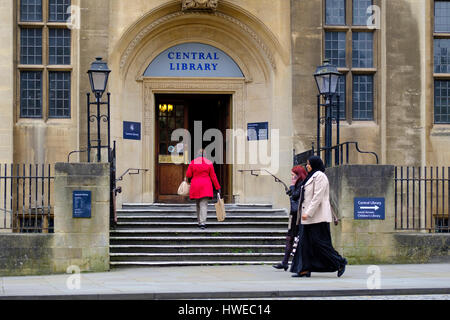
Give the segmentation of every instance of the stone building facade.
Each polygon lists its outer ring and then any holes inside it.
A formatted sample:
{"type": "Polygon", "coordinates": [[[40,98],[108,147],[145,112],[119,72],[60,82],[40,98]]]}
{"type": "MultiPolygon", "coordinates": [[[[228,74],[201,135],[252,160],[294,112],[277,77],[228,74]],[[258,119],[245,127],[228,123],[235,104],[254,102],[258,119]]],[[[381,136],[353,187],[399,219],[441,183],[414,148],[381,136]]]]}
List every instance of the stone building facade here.
{"type": "MultiPolygon", "coordinates": [[[[450,72],[447,68],[450,33],[450,2],[437,0],[183,0],[0,0],[0,36],[2,43],[0,54],[0,138],[0,163],[48,163],[65,162],[70,151],[85,149],[87,144],[86,95],[91,89],[86,71],[97,56],[103,57],[111,70],[108,89],[111,94],[111,137],[117,144],[117,175],[131,168],[148,169],[139,175],[126,175],[120,183],[123,191],[118,197],[118,203],[174,201],[175,190],[183,176],[186,166],[175,167],[166,157],[170,142],[166,136],[171,128],[182,127],[193,133],[193,121],[203,121],[225,133],[225,129],[246,130],[253,124],[261,124],[269,130],[268,140],[244,139],[246,161],[258,147],[271,156],[271,165],[234,161],[217,168],[227,201],[266,203],[287,207],[288,203],[281,187],[269,175],[256,177],[240,170],[270,168],[276,161],[275,172],[283,181],[289,181],[294,148],[297,153],[309,150],[316,137],[317,109],[317,91],[313,73],[326,57],[344,74],[339,86],[342,104],[341,141],[358,141],[362,149],[377,152],[381,164],[420,166],[448,165],[450,156],[450,72]],[[124,139],[124,121],[141,125],[140,139],[124,139]],[[215,73],[226,59],[240,71],[233,73],[215,73]],[[275,151],[269,151],[273,140],[279,141],[275,151]],[[274,128],[280,137],[270,135],[274,128]],[[173,106],[170,110],[159,106],[173,106]]],[[[374,160],[367,156],[354,154],[355,162],[370,164],[374,160]]],[[[73,155],[71,161],[87,161],[85,153],[73,155]]],[[[225,156],[237,155],[234,149],[225,156]]]]}

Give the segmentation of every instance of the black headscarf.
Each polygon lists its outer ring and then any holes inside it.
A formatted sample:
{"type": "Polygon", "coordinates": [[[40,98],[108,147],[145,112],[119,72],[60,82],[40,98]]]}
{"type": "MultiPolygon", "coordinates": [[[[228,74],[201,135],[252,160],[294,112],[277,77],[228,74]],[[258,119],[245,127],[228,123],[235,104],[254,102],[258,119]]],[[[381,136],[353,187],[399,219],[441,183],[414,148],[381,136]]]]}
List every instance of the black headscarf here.
{"type": "Polygon", "coordinates": [[[303,187],[311,177],[318,171],[325,172],[325,167],[323,162],[319,156],[310,156],[312,157],[308,158],[309,163],[312,169],[308,174],[304,181],[302,183],[303,187]]]}

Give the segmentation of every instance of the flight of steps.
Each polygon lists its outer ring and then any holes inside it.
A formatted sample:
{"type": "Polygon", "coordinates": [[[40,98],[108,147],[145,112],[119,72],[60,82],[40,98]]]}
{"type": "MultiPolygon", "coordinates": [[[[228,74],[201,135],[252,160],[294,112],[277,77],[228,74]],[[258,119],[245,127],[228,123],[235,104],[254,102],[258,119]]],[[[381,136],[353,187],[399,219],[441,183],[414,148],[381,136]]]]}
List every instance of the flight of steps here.
{"type": "Polygon", "coordinates": [[[288,213],[283,209],[273,209],[271,205],[258,205],[226,204],[226,219],[223,223],[217,221],[213,203],[208,205],[207,230],[198,229],[195,209],[195,205],[167,204],[124,204],[122,209],[117,210],[118,223],[115,229],[110,231],[110,263],[112,267],[165,266],[231,265],[254,264],[271,264],[280,262],[283,256],[288,220],[288,213]]]}

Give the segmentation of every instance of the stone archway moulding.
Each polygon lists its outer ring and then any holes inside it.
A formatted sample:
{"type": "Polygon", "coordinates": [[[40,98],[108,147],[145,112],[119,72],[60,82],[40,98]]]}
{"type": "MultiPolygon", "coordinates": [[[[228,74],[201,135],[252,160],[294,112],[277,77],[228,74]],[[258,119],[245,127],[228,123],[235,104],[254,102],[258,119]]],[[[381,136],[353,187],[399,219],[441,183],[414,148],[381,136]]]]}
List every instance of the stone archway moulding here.
{"type": "Polygon", "coordinates": [[[265,53],[267,59],[274,71],[276,67],[275,59],[272,52],[260,37],[248,26],[239,20],[223,13],[219,12],[210,13],[198,12],[176,12],[158,19],[140,31],[134,39],[130,42],[120,59],[120,70],[122,74],[124,69],[128,64],[132,54],[141,41],[147,36],[156,28],[176,18],[188,15],[193,16],[193,15],[206,16],[204,15],[214,16],[220,19],[223,19],[238,26],[246,34],[260,47],[261,51],[265,53]]]}
{"type": "MultiPolygon", "coordinates": [[[[143,118],[142,141],[142,149],[150,152],[144,152],[142,162],[145,168],[152,168],[152,172],[155,172],[156,167],[155,158],[155,124],[156,120],[155,105],[155,94],[162,93],[174,93],[221,94],[230,94],[232,97],[231,106],[232,112],[232,129],[245,129],[245,109],[244,105],[246,97],[246,87],[244,79],[226,78],[150,78],[144,78],[142,83],[143,87],[144,102],[142,120],[143,118]]],[[[244,189],[244,178],[242,174],[237,174],[237,170],[244,169],[243,165],[233,165],[232,170],[232,191],[234,195],[240,195],[244,189]]],[[[143,182],[142,190],[143,190],[144,201],[154,201],[155,182],[154,175],[147,175],[143,182]]],[[[231,145],[230,154],[234,154],[234,140],[231,145]]]]}

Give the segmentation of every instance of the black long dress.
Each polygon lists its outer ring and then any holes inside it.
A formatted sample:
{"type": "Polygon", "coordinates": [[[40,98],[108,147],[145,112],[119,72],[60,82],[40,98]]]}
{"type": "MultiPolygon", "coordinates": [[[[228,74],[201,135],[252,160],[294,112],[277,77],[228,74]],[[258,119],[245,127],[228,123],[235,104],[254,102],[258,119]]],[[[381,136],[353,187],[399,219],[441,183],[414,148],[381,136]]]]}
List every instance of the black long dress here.
{"type": "Polygon", "coordinates": [[[342,268],[347,262],[333,247],[332,244],[330,229],[330,224],[327,222],[322,222],[320,223],[303,225],[302,244],[300,252],[302,257],[302,267],[300,271],[321,272],[335,272],[342,268]]]}

